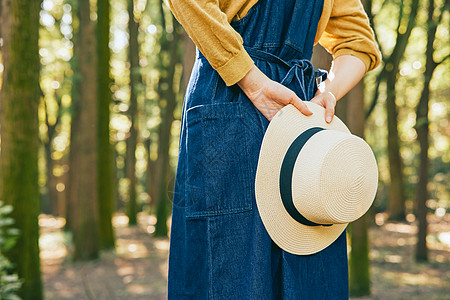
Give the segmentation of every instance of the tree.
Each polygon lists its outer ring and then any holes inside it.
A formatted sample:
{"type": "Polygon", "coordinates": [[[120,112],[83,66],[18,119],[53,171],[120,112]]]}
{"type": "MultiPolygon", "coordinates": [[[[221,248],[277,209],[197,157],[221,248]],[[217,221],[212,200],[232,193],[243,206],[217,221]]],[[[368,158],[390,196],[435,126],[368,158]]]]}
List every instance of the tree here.
{"type": "MultiPolygon", "coordinates": [[[[46,161],[47,189],[47,193],[46,200],[42,199],[42,204],[41,206],[43,213],[49,213],[58,216],[60,211],[60,204],[58,200],[58,193],[56,189],[57,179],[55,175],[54,177],[53,171],[55,163],[52,157],[52,152],[53,150],[52,143],[56,134],[56,127],[60,124],[61,118],[61,110],[58,110],[58,114],[54,123],[50,123],[48,113],[47,104],[44,98],[43,102],[44,104],[46,113],[45,114],[45,122],[47,129],[47,138],[43,141],[45,152],[46,161]]],[[[61,102],[59,98],[58,104],[59,108],[61,106],[61,102]]]]}
{"type": "Polygon", "coordinates": [[[127,213],[130,225],[137,225],[137,203],[136,186],[137,182],[136,173],[136,151],[138,131],[137,130],[137,85],[142,81],[141,79],[139,65],[139,49],[138,36],[139,22],[136,21],[134,14],[134,0],[128,0],[128,8],[129,20],[128,25],[130,37],[129,40],[129,49],[130,73],[130,97],[128,109],[128,113],[131,123],[130,131],[127,140],[126,165],[126,175],[129,180],[128,193],[129,196],[128,203],[127,213]]]}
{"type": "Polygon", "coordinates": [[[2,114],[2,124],[1,128],[2,184],[3,188],[1,198],[8,204],[12,205],[14,209],[11,215],[15,222],[13,226],[21,231],[16,245],[6,253],[24,282],[18,294],[25,299],[43,299],[38,242],[39,235],[38,216],[40,209],[40,198],[38,182],[38,166],[39,136],[38,107],[41,95],[39,81],[40,62],[38,52],[40,1],[18,0],[2,1],[2,15],[3,59],[4,67],[1,96],[2,114]]]}
{"type": "Polygon", "coordinates": [[[177,102],[177,94],[179,93],[181,82],[176,80],[176,65],[182,63],[182,57],[179,52],[179,48],[182,41],[182,27],[170,13],[170,23],[167,24],[164,10],[163,1],[158,1],[162,28],[160,43],[161,47],[158,58],[160,63],[159,69],[160,75],[157,89],[161,111],[161,121],[158,134],[158,169],[160,172],[158,178],[158,189],[156,207],[156,212],[157,222],[155,226],[155,236],[167,236],[168,232],[167,223],[167,218],[170,211],[168,195],[168,183],[171,176],[170,161],[170,153],[169,153],[171,137],[171,130],[174,119],[174,112],[177,102]],[[167,29],[169,24],[173,27],[170,34],[167,29]]]}
{"type": "MultiPolygon", "coordinates": [[[[353,296],[363,296],[370,295],[370,270],[369,247],[369,239],[368,232],[370,221],[370,214],[366,213],[363,217],[351,223],[349,229],[351,250],[349,256],[349,278],[350,294],[353,296]]],[[[345,104],[347,106],[346,111],[347,116],[345,121],[348,127],[353,134],[358,136],[364,138],[365,121],[364,106],[364,82],[360,81],[344,98],[345,104]]]]}
{"type": "MultiPolygon", "coordinates": [[[[410,13],[405,15],[406,8],[403,0],[399,2],[399,14],[396,32],[397,36],[395,45],[390,55],[386,54],[380,44],[384,59],[384,64],[377,78],[377,82],[374,93],[371,105],[366,115],[367,118],[373,110],[379,97],[379,89],[382,82],[386,82],[386,104],[388,135],[388,153],[390,177],[389,196],[389,219],[394,220],[401,221],[405,220],[406,211],[405,204],[406,199],[405,194],[403,168],[403,163],[400,154],[400,147],[398,131],[398,108],[396,104],[396,86],[399,69],[411,33],[416,24],[415,21],[419,6],[419,0],[412,0],[408,8],[410,13]]],[[[372,1],[368,0],[366,3],[366,10],[371,21],[373,24],[372,1]]],[[[388,2],[386,0],[383,4],[388,2]]]]}
{"type": "Polygon", "coordinates": [[[74,71],[76,75],[73,81],[72,98],[71,145],[70,151],[69,198],[70,207],[68,211],[70,217],[69,222],[75,244],[74,259],[76,260],[97,258],[99,253],[98,224],[97,172],[97,73],[95,23],[90,19],[91,12],[89,0],[80,0],[74,8],[78,15],[78,32],[74,44],[74,57],[75,61],[74,71]]]}
{"type": "Polygon", "coordinates": [[[182,83],[183,89],[182,88],[183,95],[186,90],[190,77],[191,72],[194,64],[195,63],[196,51],[196,47],[194,43],[185,31],[183,29],[183,75],[182,73],[183,78],[182,83]]]}
{"type": "Polygon", "coordinates": [[[420,163],[418,173],[419,181],[417,185],[416,196],[416,202],[417,208],[416,213],[419,224],[418,229],[418,242],[416,245],[416,250],[415,257],[417,261],[428,261],[428,250],[426,241],[428,224],[427,219],[427,210],[426,202],[428,198],[428,181],[429,159],[428,155],[429,143],[429,121],[428,116],[429,110],[430,88],[430,84],[434,71],[439,64],[445,61],[448,56],[439,62],[435,62],[434,57],[434,49],[433,44],[435,40],[437,28],[441,21],[445,10],[449,10],[450,6],[448,2],[445,7],[439,10],[439,13],[434,17],[436,5],[434,0],[429,0],[428,5],[427,30],[426,59],[424,77],[424,86],[416,110],[416,122],[415,129],[417,132],[417,137],[420,147],[420,155],[419,153],[420,163]]]}
{"type": "Polygon", "coordinates": [[[112,217],[114,212],[115,202],[114,188],[115,184],[114,173],[114,155],[110,139],[110,131],[109,127],[110,121],[110,108],[112,96],[110,88],[111,81],[110,74],[110,51],[109,44],[110,14],[110,5],[109,0],[97,0],[98,21],[96,34],[98,43],[97,50],[98,93],[97,97],[98,105],[98,168],[97,173],[98,187],[99,229],[100,247],[104,249],[114,248],[115,244],[114,230],[112,224],[112,217]]]}

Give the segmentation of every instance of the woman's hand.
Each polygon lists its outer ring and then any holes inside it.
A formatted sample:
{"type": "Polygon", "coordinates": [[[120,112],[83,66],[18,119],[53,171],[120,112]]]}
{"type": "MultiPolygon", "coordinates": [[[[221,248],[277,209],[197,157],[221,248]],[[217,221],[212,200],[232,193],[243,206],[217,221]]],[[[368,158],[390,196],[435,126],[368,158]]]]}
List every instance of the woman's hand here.
{"type": "Polygon", "coordinates": [[[322,91],[318,90],[315,95],[315,96],[311,101],[325,108],[325,120],[328,124],[332,121],[334,114],[337,100],[333,93],[330,91],[322,91]]]}
{"type": "Polygon", "coordinates": [[[312,113],[308,108],[294,92],[281,84],[270,79],[255,66],[245,75],[245,77],[237,83],[259,111],[270,121],[271,121],[274,116],[280,109],[289,104],[293,105],[301,112],[306,115],[311,115],[312,113]]]}
{"type": "MultiPolygon", "coordinates": [[[[237,83],[253,103],[258,110],[270,121],[273,117],[280,109],[289,104],[293,104],[299,111],[306,115],[311,115],[312,113],[296,94],[291,90],[280,84],[270,79],[255,66],[237,83]]],[[[321,86],[315,96],[311,101],[325,108],[325,122],[330,123],[334,115],[336,102],[355,86],[365,74],[366,68],[364,62],[355,56],[347,55],[342,55],[335,59],[327,79],[321,86]]]]}

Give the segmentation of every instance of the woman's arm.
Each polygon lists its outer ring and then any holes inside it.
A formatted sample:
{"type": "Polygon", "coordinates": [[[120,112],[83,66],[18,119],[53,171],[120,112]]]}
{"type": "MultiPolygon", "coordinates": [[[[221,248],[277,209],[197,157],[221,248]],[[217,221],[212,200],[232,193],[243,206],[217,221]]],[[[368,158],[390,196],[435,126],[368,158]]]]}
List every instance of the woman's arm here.
{"type": "Polygon", "coordinates": [[[337,101],[343,97],[347,93],[362,79],[366,71],[366,66],[362,60],[352,55],[343,55],[337,57],[333,62],[332,66],[326,81],[321,85],[315,96],[311,101],[322,106],[326,109],[325,118],[327,123],[331,122],[334,115],[334,109],[337,101]]]}
{"type": "MultiPolygon", "coordinates": [[[[286,105],[293,104],[301,112],[306,115],[313,114],[301,100],[293,91],[278,83],[270,79],[255,66],[237,83],[253,103],[258,110],[270,121],[277,112],[286,105]]],[[[364,62],[359,58],[349,55],[342,55],[335,59],[327,79],[311,101],[319,105],[323,106],[326,110],[325,118],[328,123],[332,121],[336,101],[340,99],[358,83],[364,75],[366,70],[364,62]]]]}
{"type": "MultiPolygon", "coordinates": [[[[230,24],[231,19],[238,13],[244,1],[229,1],[226,12],[222,11],[219,1],[201,0],[168,0],[171,9],[176,18],[184,28],[201,52],[206,58],[211,65],[219,74],[228,86],[234,85],[239,80],[251,69],[254,63],[252,59],[244,49],[242,37],[234,30],[230,24]]],[[[251,7],[246,7],[247,11],[251,7]]]]}

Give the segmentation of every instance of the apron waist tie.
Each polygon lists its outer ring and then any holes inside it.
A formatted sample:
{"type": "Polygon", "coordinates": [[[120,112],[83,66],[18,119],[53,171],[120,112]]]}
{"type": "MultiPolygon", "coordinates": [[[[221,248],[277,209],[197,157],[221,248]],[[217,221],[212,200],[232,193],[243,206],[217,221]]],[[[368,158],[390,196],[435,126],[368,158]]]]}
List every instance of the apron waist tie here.
{"type": "MultiPolygon", "coordinates": [[[[309,59],[293,59],[286,61],[275,55],[265,51],[248,46],[244,46],[245,49],[252,58],[274,63],[283,67],[289,69],[287,73],[280,83],[293,90],[303,100],[310,100],[316,92],[319,84],[327,78],[327,71],[320,69],[315,70],[309,59]],[[312,95],[309,91],[313,91],[312,95]]],[[[197,47],[197,57],[200,58],[204,57],[197,47]]]]}

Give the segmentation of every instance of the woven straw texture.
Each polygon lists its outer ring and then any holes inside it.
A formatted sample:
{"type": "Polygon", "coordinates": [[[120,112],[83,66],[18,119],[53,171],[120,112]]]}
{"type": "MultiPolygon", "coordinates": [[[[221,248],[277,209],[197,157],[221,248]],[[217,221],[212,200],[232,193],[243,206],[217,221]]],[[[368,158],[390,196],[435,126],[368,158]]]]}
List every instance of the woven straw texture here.
{"type": "Polygon", "coordinates": [[[370,148],[364,140],[351,134],[343,122],[336,116],[329,125],[324,119],[325,109],[313,103],[305,102],[314,114],[310,116],[303,115],[293,106],[289,105],[280,110],[270,123],[262,142],[256,176],[255,189],[258,210],[265,227],[274,242],[285,251],[300,255],[313,254],[325,248],[338,238],[349,223],[359,218],[370,208],[376,193],[378,178],[378,172],[375,158],[370,148]],[[300,152],[293,171],[292,190],[293,201],[296,208],[302,215],[311,221],[323,224],[334,224],[330,226],[306,226],[295,221],[284,208],[279,191],[279,175],[284,156],[292,142],[304,131],[312,127],[320,127],[331,130],[323,130],[311,137],[300,152]]]}

